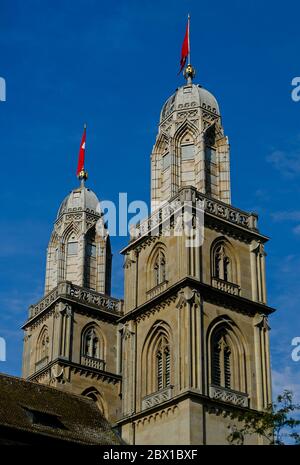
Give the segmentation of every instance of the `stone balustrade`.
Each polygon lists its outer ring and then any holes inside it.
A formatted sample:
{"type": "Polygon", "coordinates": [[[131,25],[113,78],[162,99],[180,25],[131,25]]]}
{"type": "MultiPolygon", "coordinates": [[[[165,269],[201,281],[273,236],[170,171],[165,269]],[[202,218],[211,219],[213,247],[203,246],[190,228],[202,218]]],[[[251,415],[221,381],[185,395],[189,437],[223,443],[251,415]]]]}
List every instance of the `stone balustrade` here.
{"type": "Polygon", "coordinates": [[[147,292],[147,297],[149,300],[153,298],[161,293],[165,290],[167,289],[168,285],[168,281],[166,280],[161,283],[157,285],[148,291],[147,292]]]}
{"type": "Polygon", "coordinates": [[[233,207],[230,205],[208,196],[199,192],[194,187],[182,187],[176,196],[160,208],[159,208],[149,217],[140,223],[132,227],[130,232],[131,240],[135,240],[146,235],[155,235],[155,233],[159,227],[170,222],[172,216],[181,211],[183,207],[189,203],[194,207],[202,209],[205,213],[224,219],[233,224],[251,230],[257,231],[257,215],[253,213],[249,213],[233,207]]]}
{"type": "Polygon", "coordinates": [[[122,301],[96,292],[73,284],[70,282],[66,281],[58,284],[58,286],[36,304],[31,306],[29,309],[29,318],[32,318],[40,313],[47,308],[59,297],[68,297],[81,303],[84,303],[93,306],[118,314],[122,314],[122,301]]]}
{"type": "Polygon", "coordinates": [[[212,286],[217,288],[218,289],[233,295],[240,295],[240,286],[234,283],[228,282],[218,278],[214,277],[212,279],[212,286]]]}
{"type": "Polygon", "coordinates": [[[219,400],[225,402],[226,402],[239,406],[244,407],[248,407],[248,396],[249,395],[242,393],[222,387],[218,386],[211,385],[209,388],[209,396],[213,399],[219,400]]]}
{"type": "Polygon", "coordinates": [[[159,404],[168,400],[171,399],[172,395],[172,386],[170,386],[163,389],[155,392],[155,393],[145,396],[142,400],[142,410],[144,410],[159,404]]]}
{"type": "Polygon", "coordinates": [[[88,356],[81,356],[81,364],[88,367],[99,370],[104,371],[105,367],[105,361],[100,359],[95,358],[88,356]]]}

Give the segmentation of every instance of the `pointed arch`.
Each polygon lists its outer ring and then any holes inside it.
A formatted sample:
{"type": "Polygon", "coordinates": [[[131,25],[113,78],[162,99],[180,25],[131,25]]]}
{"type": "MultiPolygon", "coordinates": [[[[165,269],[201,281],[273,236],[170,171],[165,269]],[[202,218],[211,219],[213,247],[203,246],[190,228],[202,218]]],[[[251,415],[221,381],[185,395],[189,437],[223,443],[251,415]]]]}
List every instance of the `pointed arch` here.
{"type": "Polygon", "coordinates": [[[64,243],[68,241],[69,237],[73,234],[78,238],[80,234],[78,227],[75,222],[71,222],[66,228],[63,233],[62,236],[62,242],[64,243]]]}
{"type": "Polygon", "coordinates": [[[79,243],[79,236],[80,234],[78,228],[74,223],[70,223],[63,233],[62,238],[61,244],[62,268],[61,273],[62,271],[63,280],[69,281],[77,283],[78,275],[78,265],[79,243]]]}
{"type": "Polygon", "coordinates": [[[147,395],[171,386],[174,378],[173,345],[172,331],[168,323],[162,320],[157,320],[150,329],[144,341],[141,354],[141,364],[142,382],[141,391],[143,397],[147,395]]]}
{"type": "Polygon", "coordinates": [[[87,388],[80,394],[94,401],[102,415],[106,418],[108,417],[107,406],[101,394],[98,390],[98,389],[93,386],[87,388]]]}
{"type": "Polygon", "coordinates": [[[224,315],[215,319],[210,325],[207,332],[207,344],[208,364],[207,368],[208,378],[208,384],[245,393],[250,389],[248,381],[250,378],[250,368],[246,362],[249,358],[249,350],[242,332],[233,320],[226,315],[224,315]]]}
{"type": "Polygon", "coordinates": [[[167,249],[165,245],[161,242],[155,244],[149,256],[147,263],[147,289],[149,290],[156,286],[163,283],[167,281],[167,249]]]}
{"type": "Polygon", "coordinates": [[[41,330],[38,337],[37,341],[36,350],[36,364],[40,364],[41,362],[45,362],[45,365],[49,359],[49,337],[48,326],[44,325],[41,330]]]}
{"type": "Polygon", "coordinates": [[[97,290],[97,252],[96,233],[96,229],[94,224],[88,230],[85,235],[85,243],[84,260],[85,260],[84,267],[84,287],[86,287],[93,290],[97,290]]]}
{"type": "Polygon", "coordinates": [[[199,151],[197,147],[199,140],[199,131],[190,121],[186,120],[177,128],[174,136],[175,148],[175,155],[177,171],[176,175],[177,175],[179,186],[186,186],[190,185],[196,187],[197,170],[196,155],[199,151]]]}
{"type": "Polygon", "coordinates": [[[49,292],[51,288],[54,288],[58,281],[58,262],[60,254],[61,246],[60,239],[56,231],[54,230],[51,235],[48,246],[47,251],[47,263],[46,267],[45,290],[45,295],[49,292]]]}
{"type": "Polygon", "coordinates": [[[50,238],[48,247],[53,247],[57,246],[58,243],[59,245],[59,237],[56,231],[54,230],[52,233],[50,238]]]}
{"type": "Polygon", "coordinates": [[[153,154],[155,155],[159,155],[163,154],[166,148],[168,148],[169,142],[169,138],[167,134],[163,131],[161,130],[157,138],[154,148],[153,154]]]}
{"type": "Polygon", "coordinates": [[[192,123],[187,119],[185,119],[179,126],[176,130],[174,136],[174,141],[176,146],[181,143],[182,139],[184,138],[185,134],[190,133],[194,140],[196,142],[199,135],[200,134],[198,128],[192,123]]]}
{"type": "Polygon", "coordinates": [[[226,237],[222,236],[214,240],[211,246],[211,251],[210,255],[211,259],[211,277],[220,280],[239,285],[240,281],[240,266],[238,257],[234,248],[230,242],[226,237]]]}
{"type": "Polygon", "coordinates": [[[83,329],[81,333],[81,363],[92,367],[100,369],[104,369],[105,365],[106,355],[106,348],[107,346],[105,337],[99,326],[94,322],[86,325],[83,329]]]}

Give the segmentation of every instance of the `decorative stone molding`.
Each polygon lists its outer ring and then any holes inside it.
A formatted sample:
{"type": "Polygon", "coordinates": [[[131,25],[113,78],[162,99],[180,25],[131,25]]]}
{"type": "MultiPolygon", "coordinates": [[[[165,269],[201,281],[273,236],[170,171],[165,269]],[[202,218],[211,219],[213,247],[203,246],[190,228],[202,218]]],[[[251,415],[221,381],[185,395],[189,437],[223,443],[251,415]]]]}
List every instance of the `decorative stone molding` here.
{"type": "Polygon", "coordinates": [[[218,278],[214,277],[212,279],[212,286],[217,288],[217,289],[221,290],[230,294],[239,296],[240,294],[240,286],[234,283],[228,282],[218,278]]]}
{"type": "Polygon", "coordinates": [[[47,356],[37,362],[35,365],[35,370],[38,371],[43,368],[47,365],[49,361],[49,357],[47,356]]]}
{"type": "Polygon", "coordinates": [[[103,371],[105,370],[105,361],[103,360],[87,356],[81,356],[81,364],[88,367],[103,371]]]}
{"type": "Polygon", "coordinates": [[[51,367],[50,372],[50,381],[49,383],[53,385],[60,384],[64,384],[69,381],[69,371],[68,367],[64,367],[58,364],[56,364],[51,367]]]}
{"type": "Polygon", "coordinates": [[[32,318],[40,313],[47,308],[56,300],[61,296],[69,297],[77,301],[101,308],[113,313],[118,314],[122,314],[122,301],[78,286],[66,281],[59,283],[57,287],[52,291],[37,304],[30,307],[29,312],[29,318],[32,318]]]}
{"type": "Polygon", "coordinates": [[[130,329],[129,326],[130,325],[129,323],[125,323],[125,324],[122,328],[122,336],[124,340],[130,339],[131,337],[135,335],[135,332],[130,329]]]}
{"type": "Polygon", "coordinates": [[[35,321],[32,323],[30,327],[32,331],[42,325],[53,316],[55,312],[55,308],[53,308],[51,309],[40,317],[35,321]]]}
{"type": "Polygon", "coordinates": [[[29,317],[31,318],[33,317],[44,310],[44,309],[48,307],[58,298],[60,285],[57,286],[57,287],[42,299],[39,303],[35,305],[31,305],[29,308],[29,317]]]}
{"type": "Polygon", "coordinates": [[[182,187],[177,194],[170,202],[158,209],[149,217],[131,229],[131,242],[141,237],[153,235],[159,235],[162,226],[164,221],[171,223],[175,214],[183,207],[185,201],[200,201],[205,213],[207,213],[217,218],[223,219],[234,225],[236,225],[249,230],[257,231],[257,215],[253,213],[249,213],[235,208],[220,201],[212,198],[204,194],[199,192],[194,187],[182,187]]]}
{"type": "Polygon", "coordinates": [[[253,319],[253,326],[269,331],[270,330],[270,326],[268,324],[268,319],[266,315],[258,314],[257,313],[253,319]]]}
{"type": "Polygon", "coordinates": [[[146,296],[147,294],[147,299],[151,299],[163,292],[163,291],[167,289],[168,285],[168,281],[166,280],[161,283],[157,285],[148,291],[147,290],[146,296]]]}
{"type": "Polygon", "coordinates": [[[166,408],[160,409],[159,411],[149,415],[146,415],[136,421],[135,423],[137,427],[142,426],[146,423],[148,424],[152,422],[156,422],[157,421],[178,413],[179,409],[177,405],[173,405],[166,408]]]}
{"type": "Polygon", "coordinates": [[[189,287],[185,287],[178,292],[176,307],[180,309],[184,307],[187,303],[192,304],[200,304],[200,296],[197,290],[193,289],[189,287]]]}
{"type": "Polygon", "coordinates": [[[172,391],[173,387],[169,385],[169,387],[146,396],[142,399],[142,410],[144,410],[152,407],[168,400],[172,398],[172,391]]]}
{"type": "Polygon", "coordinates": [[[165,299],[157,305],[156,305],[150,309],[145,311],[140,315],[136,317],[136,322],[138,323],[142,320],[144,320],[155,314],[155,313],[160,311],[160,310],[165,308],[167,306],[175,302],[177,298],[176,295],[175,295],[165,298],[165,299]]]}
{"type": "Polygon", "coordinates": [[[70,284],[68,295],[69,295],[73,298],[82,302],[90,304],[95,305],[109,311],[116,313],[121,313],[121,301],[117,299],[108,296],[102,295],[96,292],[81,288],[81,287],[76,285],[70,284]]]}
{"type": "Polygon", "coordinates": [[[210,385],[209,390],[209,396],[213,399],[219,400],[243,407],[248,407],[248,395],[246,394],[235,391],[222,387],[210,385]]]}

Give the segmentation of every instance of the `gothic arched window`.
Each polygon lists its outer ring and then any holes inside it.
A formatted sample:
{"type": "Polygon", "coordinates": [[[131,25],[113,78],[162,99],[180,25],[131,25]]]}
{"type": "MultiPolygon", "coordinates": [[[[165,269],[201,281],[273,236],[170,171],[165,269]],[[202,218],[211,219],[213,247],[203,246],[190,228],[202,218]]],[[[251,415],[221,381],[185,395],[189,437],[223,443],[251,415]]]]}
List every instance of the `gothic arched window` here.
{"type": "Polygon", "coordinates": [[[214,253],[214,277],[215,277],[222,280],[231,282],[232,281],[232,277],[231,268],[232,268],[231,261],[227,253],[226,248],[224,243],[222,243],[216,247],[214,253]]]}
{"type": "Polygon", "coordinates": [[[106,418],[106,410],[102,396],[96,388],[92,387],[89,388],[84,390],[81,395],[85,396],[89,398],[94,401],[103,416],[104,415],[106,418]]]}
{"type": "Polygon", "coordinates": [[[166,336],[162,335],[159,340],[156,353],[156,364],[157,386],[157,390],[160,390],[170,386],[170,350],[169,343],[166,336]]]}
{"type": "Polygon", "coordinates": [[[154,263],[154,286],[158,285],[162,283],[166,280],[166,263],[165,256],[162,250],[159,250],[156,256],[154,263]]]}
{"type": "Polygon", "coordinates": [[[225,331],[216,333],[212,341],[211,366],[211,373],[212,383],[217,386],[221,386],[227,388],[231,388],[232,367],[231,354],[231,349],[229,344],[228,344],[225,331]]]}
{"type": "Polygon", "coordinates": [[[211,268],[212,278],[226,282],[230,284],[238,285],[238,275],[239,277],[238,268],[238,263],[236,255],[229,241],[225,239],[219,239],[213,243],[211,250],[211,268]]]}
{"type": "Polygon", "coordinates": [[[96,332],[94,327],[89,327],[85,332],[83,338],[82,355],[87,356],[93,358],[100,358],[100,343],[99,338],[96,332]]]}
{"type": "Polygon", "coordinates": [[[64,279],[68,281],[78,284],[78,261],[79,245],[77,235],[72,231],[64,244],[64,279]]]}
{"type": "Polygon", "coordinates": [[[38,339],[37,344],[37,357],[36,361],[39,362],[46,359],[49,355],[49,338],[48,331],[47,327],[44,327],[41,332],[38,339]]]}
{"type": "Polygon", "coordinates": [[[141,388],[141,397],[145,399],[150,395],[154,394],[158,391],[164,390],[168,391],[168,395],[172,397],[172,386],[176,379],[176,373],[174,367],[174,348],[171,328],[165,321],[159,320],[152,326],[146,337],[143,346],[141,360],[141,367],[142,373],[140,390],[141,388]]]}

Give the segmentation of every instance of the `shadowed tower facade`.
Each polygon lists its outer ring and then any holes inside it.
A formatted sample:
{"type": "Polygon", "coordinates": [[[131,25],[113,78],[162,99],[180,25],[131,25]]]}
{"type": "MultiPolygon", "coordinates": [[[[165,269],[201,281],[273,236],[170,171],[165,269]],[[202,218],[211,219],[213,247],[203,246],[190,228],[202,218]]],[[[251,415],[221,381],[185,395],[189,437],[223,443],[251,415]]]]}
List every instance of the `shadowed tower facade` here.
{"type": "Polygon", "coordinates": [[[122,313],[122,301],[110,296],[112,256],[109,237],[104,223],[99,201],[95,193],[85,186],[85,173],[79,187],[74,189],[63,201],[59,209],[47,250],[46,278],[45,283],[45,296],[36,304],[30,307],[28,320],[23,327],[25,332],[24,343],[23,374],[25,378],[78,394],[86,395],[94,400],[103,414],[113,423],[120,417],[120,396],[121,377],[118,367],[117,344],[118,320],[122,313]]]}
{"type": "MultiPolygon", "coordinates": [[[[268,239],[259,232],[256,215],[231,206],[229,144],[224,132],[218,102],[211,93],[199,85],[193,83],[194,71],[190,64],[185,71],[186,84],[179,88],[164,104],[161,112],[158,133],[151,157],[151,215],[133,231],[130,243],[123,251],[125,259],[125,300],[122,334],[122,418],[119,422],[124,440],[132,444],[226,444],[232,425],[229,415],[233,411],[250,409],[263,410],[271,400],[271,390],[268,315],[273,311],[266,305],[265,260],[264,244],[268,239]],[[185,228],[184,212],[188,204],[190,215],[190,229],[185,228]],[[190,242],[201,230],[200,241],[190,242]]],[[[258,437],[242,438],[247,443],[258,443],[258,437]]]]}

